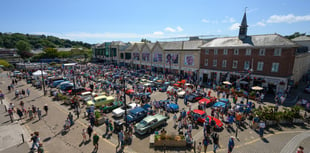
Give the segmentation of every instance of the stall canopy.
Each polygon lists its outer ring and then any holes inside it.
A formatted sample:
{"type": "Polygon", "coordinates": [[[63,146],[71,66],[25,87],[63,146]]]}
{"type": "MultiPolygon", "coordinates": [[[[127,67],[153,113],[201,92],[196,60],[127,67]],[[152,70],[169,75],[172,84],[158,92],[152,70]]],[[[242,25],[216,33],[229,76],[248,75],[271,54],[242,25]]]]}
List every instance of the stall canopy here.
{"type": "Polygon", "coordinates": [[[46,77],[47,73],[43,71],[42,73],[41,70],[38,70],[33,73],[31,74],[34,76],[41,76],[43,74],[44,77],[45,75],[46,77]]]}

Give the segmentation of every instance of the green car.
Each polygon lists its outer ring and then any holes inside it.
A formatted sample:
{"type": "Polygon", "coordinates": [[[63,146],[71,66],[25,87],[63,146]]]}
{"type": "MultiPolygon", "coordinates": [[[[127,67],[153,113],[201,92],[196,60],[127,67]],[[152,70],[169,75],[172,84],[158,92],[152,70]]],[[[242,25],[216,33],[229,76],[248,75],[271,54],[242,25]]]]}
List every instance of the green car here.
{"type": "Polygon", "coordinates": [[[102,95],[102,96],[95,97],[93,100],[89,100],[87,103],[87,106],[92,106],[92,105],[96,107],[98,107],[109,104],[113,102],[114,102],[114,97],[112,96],[106,96],[102,95]]]}
{"type": "Polygon", "coordinates": [[[162,126],[162,125],[166,124],[168,117],[159,114],[155,114],[155,115],[146,117],[141,121],[139,123],[135,124],[134,128],[136,133],[140,135],[143,135],[148,133],[152,133],[152,131],[158,127],[162,126]]]}
{"type": "Polygon", "coordinates": [[[123,105],[123,102],[121,101],[115,101],[117,102],[113,102],[108,104],[104,106],[101,106],[100,108],[101,112],[106,113],[110,112],[114,109],[119,107],[123,105]]]}

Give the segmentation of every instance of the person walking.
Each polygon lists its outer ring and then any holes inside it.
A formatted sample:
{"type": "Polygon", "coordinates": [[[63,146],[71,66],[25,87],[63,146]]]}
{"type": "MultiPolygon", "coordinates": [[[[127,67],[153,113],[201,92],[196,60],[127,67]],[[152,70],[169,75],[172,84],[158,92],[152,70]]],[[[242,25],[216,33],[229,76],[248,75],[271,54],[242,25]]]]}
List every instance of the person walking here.
{"type": "Polygon", "coordinates": [[[31,137],[29,142],[32,142],[32,145],[31,150],[35,150],[36,148],[35,147],[39,148],[39,145],[37,144],[38,138],[35,134],[31,134],[31,137]]]}
{"type": "Polygon", "coordinates": [[[41,110],[38,106],[37,111],[38,119],[41,120],[42,115],[41,110]]]}
{"type": "Polygon", "coordinates": [[[87,133],[89,136],[89,142],[91,140],[91,136],[93,131],[93,129],[91,125],[89,125],[87,129],[87,133]]]}
{"type": "Polygon", "coordinates": [[[0,89],[0,99],[2,105],[3,103],[4,95],[0,89]]]}
{"type": "Polygon", "coordinates": [[[43,108],[45,112],[45,116],[49,115],[48,114],[48,105],[46,103],[43,108]]]}
{"type": "Polygon", "coordinates": [[[29,88],[26,89],[27,94],[28,98],[30,96],[30,92],[29,88]]]}
{"type": "Polygon", "coordinates": [[[207,151],[207,149],[209,142],[209,141],[207,137],[208,136],[204,136],[203,142],[204,146],[204,153],[208,152],[207,151]]]}
{"type": "Polygon", "coordinates": [[[200,141],[197,147],[197,153],[201,153],[202,147],[202,143],[200,141]]]}
{"type": "Polygon", "coordinates": [[[83,143],[87,142],[86,141],[86,129],[83,129],[82,131],[83,143]]]}
{"type": "Polygon", "coordinates": [[[36,113],[36,108],[33,104],[32,106],[32,110],[34,117],[35,118],[36,118],[37,112],[36,113]]]}
{"type": "Polygon", "coordinates": [[[99,137],[94,131],[93,140],[93,144],[95,148],[94,147],[94,152],[97,152],[98,151],[98,147],[99,137]]]}
{"type": "Polygon", "coordinates": [[[234,138],[232,135],[229,139],[228,146],[228,153],[231,153],[233,150],[235,144],[234,143],[234,138]]]}
{"type": "Polygon", "coordinates": [[[8,114],[12,123],[13,123],[14,119],[13,115],[13,111],[10,107],[8,110],[8,114]]]}
{"type": "Polygon", "coordinates": [[[218,136],[217,132],[213,132],[215,133],[212,133],[211,138],[212,136],[214,147],[213,148],[213,152],[216,153],[217,148],[220,148],[219,141],[219,134],[218,136]]]}
{"type": "Polygon", "coordinates": [[[117,148],[119,148],[120,147],[121,149],[124,141],[124,134],[122,129],[120,132],[119,130],[118,137],[118,143],[117,148]]]}
{"type": "Polygon", "coordinates": [[[17,113],[19,117],[19,120],[22,120],[23,114],[22,110],[18,108],[17,109],[17,113]]]}
{"type": "Polygon", "coordinates": [[[260,137],[263,137],[265,127],[266,127],[265,123],[262,119],[259,124],[259,131],[260,137]]]}

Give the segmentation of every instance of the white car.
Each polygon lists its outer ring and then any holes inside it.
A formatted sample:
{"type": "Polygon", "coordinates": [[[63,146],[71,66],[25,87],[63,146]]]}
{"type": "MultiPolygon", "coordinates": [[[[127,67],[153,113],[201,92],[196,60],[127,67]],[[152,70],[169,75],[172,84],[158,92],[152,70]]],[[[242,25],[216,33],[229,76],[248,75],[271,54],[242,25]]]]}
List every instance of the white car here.
{"type": "Polygon", "coordinates": [[[184,92],[186,91],[181,88],[180,87],[177,91],[177,94],[179,98],[184,98],[186,92],[184,92]]]}
{"type": "Polygon", "coordinates": [[[126,106],[123,106],[113,110],[112,113],[113,116],[116,117],[120,117],[124,115],[125,111],[125,107],[127,107],[127,112],[128,112],[133,109],[140,106],[140,105],[135,103],[131,103],[126,106]]]}

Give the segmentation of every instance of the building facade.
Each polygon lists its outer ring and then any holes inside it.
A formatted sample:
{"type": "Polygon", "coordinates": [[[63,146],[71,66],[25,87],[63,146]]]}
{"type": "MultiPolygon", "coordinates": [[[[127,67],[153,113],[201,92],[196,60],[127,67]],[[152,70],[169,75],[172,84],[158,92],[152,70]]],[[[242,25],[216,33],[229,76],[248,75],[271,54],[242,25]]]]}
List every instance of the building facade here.
{"type": "Polygon", "coordinates": [[[234,84],[241,87],[244,86],[248,88],[256,85],[264,87],[268,92],[273,93],[283,92],[288,88],[288,84],[293,73],[294,62],[295,60],[295,55],[298,45],[295,43],[277,34],[247,36],[247,29],[246,14],[244,14],[239,32],[239,36],[233,37],[217,38],[201,46],[201,58],[200,62],[201,66],[200,72],[200,76],[204,82],[214,82],[218,84],[224,81],[229,81],[234,84]]]}

